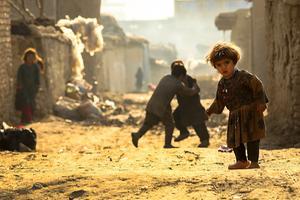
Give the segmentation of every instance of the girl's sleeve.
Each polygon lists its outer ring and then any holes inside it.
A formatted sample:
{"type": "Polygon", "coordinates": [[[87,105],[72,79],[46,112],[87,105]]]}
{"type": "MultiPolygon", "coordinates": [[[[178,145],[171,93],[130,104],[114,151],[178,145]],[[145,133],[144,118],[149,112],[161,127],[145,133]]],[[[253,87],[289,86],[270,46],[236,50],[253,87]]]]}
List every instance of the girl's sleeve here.
{"type": "Polygon", "coordinates": [[[22,87],[23,83],[23,70],[21,69],[23,69],[22,65],[21,65],[18,70],[17,73],[17,89],[20,89],[22,87]]]}
{"type": "Polygon", "coordinates": [[[211,105],[207,110],[207,112],[209,115],[214,113],[215,114],[221,114],[223,112],[225,105],[221,97],[219,91],[219,87],[217,92],[216,97],[211,105]]]}
{"type": "Polygon", "coordinates": [[[261,81],[257,76],[253,75],[253,76],[250,81],[250,86],[253,92],[253,96],[256,103],[257,102],[259,104],[264,104],[268,103],[268,99],[264,89],[263,85],[261,81]]]}
{"type": "Polygon", "coordinates": [[[39,87],[40,83],[40,69],[38,65],[36,65],[36,75],[35,79],[37,87],[39,87]]]}

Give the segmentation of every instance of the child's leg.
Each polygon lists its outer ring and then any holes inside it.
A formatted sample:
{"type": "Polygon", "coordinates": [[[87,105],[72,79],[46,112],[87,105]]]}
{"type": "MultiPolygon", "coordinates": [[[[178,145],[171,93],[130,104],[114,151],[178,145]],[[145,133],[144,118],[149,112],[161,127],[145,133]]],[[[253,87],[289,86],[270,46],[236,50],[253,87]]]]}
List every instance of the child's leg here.
{"type": "Polygon", "coordinates": [[[146,112],[146,116],[144,122],[142,126],[136,134],[139,138],[141,137],[149,130],[155,125],[157,125],[159,122],[160,121],[158,117],[148,112],[146,112]]]}
{"type": "Polygon", "coordinates": [[[171,143],[172,142],[172,138],[175,125],[174,127],[174,124],[173,119],[171,114],[172,113],[167,111],[164,116],[162,120],[161,120],[165,127],[165,143],[164,148],[171,148],[173,147],[171,143]]]}
{"type": "Polygon", "coordinates": [[[204,122],[197,124],[193,125],[193,127],[200,140],[200,142],[202,142],[208,140],[209,140],[209,134],[205,123],[204,122]]]}
{"type": "Polygon", "coordinates": [[[149,130],[155,125],[159,123],[159,121],[160,121],[158,117],[150,113],[146,112],[146,116],[144,122],[142,126],[138,131],[139,132],[133,133],[131,134],[132,138],[132,142],[135,147],[138,147],[138,140],[149,130]]]}
{"type": "Polygon", "coordinates": [[[249,168],[259,168],[258,162],[259,154],[259,146],[260,140],[256,140],[258,141],[252,141],[247,143],[247,150],[248,158],[251,162],[251,164],[249,168]]]}
{"type": "Polygon", "coordinates": [[[179,141],[186,139],[190,134],[186,126],[185,127],[182,123],[181,117],[182,117],[180,112],[177,108],[173,113],[173,117],[175,122],[175,127],[180,131],[180,135],[176,138],[175,139],[174,141],[178,142],[179,141]]]}
{"type": "Polygon", "coordinates": [[[27,124],[28,123],[32,122],[32,107],[28,105],[27,105],[23,107],[22,110],[21,123],[27,124]]]}
{"type": "Polygon", "coordinates": [[[236,160],[237,161],[247,161],[246,152],[245,147],[243,143],[241,143],[239,147],[233,148],[235,154],[236,160]]]}
{"type": "Polygon", "coordinates": [[[177,137],[176,137],[174,141],[178,142],[183,140],[187,138],[188,136],[189,138],[190,133],[187,128],[188,127],[181,126],[180,128],[176,125],[175,125],[178,130],[180,131],[180,135],[177,137]]]}
{"type": "Polygon", "coordinates": [[[250,163],[247,159],[246,155],[245,148],[244,144],[241,143],[239,147],[235,148],[233,148],[237,162],[233,164],[228,166],[228,169],[232,170],[235,169],[245,169],[249,167],[250,163]]]}

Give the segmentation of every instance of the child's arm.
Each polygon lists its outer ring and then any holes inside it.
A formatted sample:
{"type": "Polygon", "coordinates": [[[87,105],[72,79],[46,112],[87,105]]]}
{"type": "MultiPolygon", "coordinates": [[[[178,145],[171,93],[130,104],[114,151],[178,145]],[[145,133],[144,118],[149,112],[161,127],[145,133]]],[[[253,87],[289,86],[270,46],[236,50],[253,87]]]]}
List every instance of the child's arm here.
{"type": "Polygon", "coordinates": [[[217,114],[221,114],[223,112],[225,105],[225,104],[222,99],[219,92],[219,87],[217,92],[216,97],[211,105],[206,111],[207,115],[209,116],[214,113],[217,114]]]}
{"type": "Polygon", "coordinates": [[[23,73],[24,75],[23,70],[23,65],[21,65],[18,70],[17,73],[17,86],[16,84],[17,89],[21,89],[23,86],[23,73]]]}
{"type": "Polygon", "coordinates": [[[214,113],[215,114],[221,114],[223,111],[225,106],[222,101],[221,101],[216,98],[211,105],[206,111],[207,115],[209,116],[214,113]]]}
{"type": "Polygon", "coordinates": [[[189,88],[183,85],[181,85],[178,91],[179,94],[181,95],[188,96],[192,96],[198,93],[199,93],[200,89],[198,85],[195,82],[192,88],[189,88]]]}
{"type": "Polygon", "coordinates": [[[254,74],[250,81],[250,86],[253,92],[253,96],[255,101],[257,104],[257,111],[263,112],[266,108],[267,108],[266,103],[268,103],[268,99],[266,95],[265,91],[263,87],[263,85],[259,78],[257,78],[254,74]]]}

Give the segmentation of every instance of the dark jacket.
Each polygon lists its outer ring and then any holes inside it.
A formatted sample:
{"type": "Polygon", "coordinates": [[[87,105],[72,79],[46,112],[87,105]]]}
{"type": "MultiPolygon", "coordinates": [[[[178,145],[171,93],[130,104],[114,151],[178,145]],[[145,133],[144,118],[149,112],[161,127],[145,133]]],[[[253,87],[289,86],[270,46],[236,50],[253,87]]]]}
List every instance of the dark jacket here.
{"type": "Polygon", "coordinates": [[[171,115],[171,106],[170,104],[175,95],[178,94],[190,96],[195,94],[195,93],[199,92],[198,89],[192,89],[187,87],[182,84],[182,82],[175,77],[171,75],[165,75],[160,81],[153,93],[147,105],[146,110],[146,111],[151,113],[161,118],[164,116],[165,112],[170,112],[171,115]]]}
{"type": "MultiPolygon", "coordinates": [[[[197,94],[196,94],[192,96],[186,96],[178,94],[177,96],[178,106],[175,110],[173,114],[175,120],[180,120],[180,123],[184,126],[188,126],[200,123],[203,123],[206,119],[207,121],[207,116],[205,110],[200,101],[200,96],[198,92],[197,94]]],[[[185,83],[190,89],[196,81],[196,80],[191,77],[191,76],[187,75],[185,83]]]]}
{"type": "Polygon", "coordinates": [[[35,98],[39,88],[40,80],[39,68],[37,64],[30,65],[24,64],[23,64],[19,67],[17,75],[17,85],[16,98],[15,105],[17,110],[19,110],[23,108],[21,107],[28,106],[32,106],[34,109],[35,103],[35,98]]]}

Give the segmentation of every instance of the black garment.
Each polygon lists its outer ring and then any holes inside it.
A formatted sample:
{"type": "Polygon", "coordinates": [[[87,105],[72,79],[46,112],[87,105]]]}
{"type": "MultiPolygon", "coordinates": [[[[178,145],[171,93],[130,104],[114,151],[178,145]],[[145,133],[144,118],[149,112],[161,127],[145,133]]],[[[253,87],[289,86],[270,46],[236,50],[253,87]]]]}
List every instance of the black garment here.
{"type": "Polygon", "coordinates": [[[155,125],[156,125],[160,122],[162,122],[165,127],[165,145],[171,145],[172,137],[174,129],[174,124],[173,119],[171,113],[168,108],[168,110],[165,113],[163,118],[160,118],[154,114],[150,113],[151,112],[146,111],[146,116],[144,122],[142,126],[137,133],[138,137],[140,138],[149,130],[155,125]]]}
{"type": "MultiPolygon", "coordinates": [[[[247,148],[248,160],[250,160],[252,162],[258,162],[259,154],[259,146],[260,140],[256,140],[256,141],[247,142],[247,148]]],[[[233,148],[236,158],[237,161],[247,161],[245,145],[242,142],[239,147],[235,148],[233,148]]]]}
{"type": "MultiPolygon", "coordinates": [[[[180,123],[184,126],[190,126],[199,123],[201,123],[208,119],[204,108],[200,101],[200,96],[198,92],[196,95],[190,96],[182,95],[178,94],[176,95],[178,103],[178,107],[174,110],[174,115],[175,113],[182,116],[180,118],[181,122],[180,123]]],[[[184,83],[185,83],[187,87],[192,88],[196,80],[191,77],[191,76],[187,75],[185,80],[184,83]]]]}
{"type": "Polygon", "coordinates": [[[35,150],[36,148],[36,140],[37,136],[35,131],[34,130],[30,128],[31,129],[24,128],[26,129],[20,128],[10,128],[8,129],[0,129],[0,150],[17,151],[22,151],[21,146],[19,145],[21,145],[25,146],[31,150],[35,150]]]}
{"type": "MultiPolygon", "coordinates": [[[[200,139],[200,141],[208,140],[209,138],[209,134],[206,126],[205,121],[201,120],[196,121],[198,122],[192,124],[192,126],[194,129],[197,135],[200,139]]],[[[174,111],[173,114],[174,119],[175,123],[175,127],[180,131],[180,135],[185,135],[190,134],[187,128],[182,122],[182,121],[181,117],[185,117],[186,116],[182,116],[179,112],[174,111]]]]}
{"type": "Polygon", "coordinates": [[[17,110],[21,110],[24,106],[28,106],[32,107],[33,110],[35,106],[35,98],[39,88],[40,80],[39,66],[36,64],[29,65],[25,64],[23,64],[19,67],[17,75],[17,90],[16,95],[15,106],[17,110]]]}
{"type": "MultiPolygon", "coordinates": [[[[200,141],[208,140],[209,139],[209,135],[205,122],[208,119],[205,110],[200,101],[200,97],[199,93],[198,93],[193,96],[189,96],[177,95],[178,107],[174,110],[173,115],[175,122],[175,126],[180,132],[180,134],[185,134],[183,135],[189,134],[189,132],[187,128],[187,126],[192,126],[200,139],[200,141]]],[[[185,81],[184,81],[187,86],[187,87],[192,88],[194,83],[197,81],[190,76],[188,74],[185,81]]]]}

